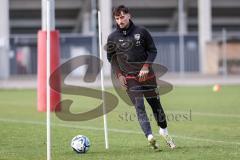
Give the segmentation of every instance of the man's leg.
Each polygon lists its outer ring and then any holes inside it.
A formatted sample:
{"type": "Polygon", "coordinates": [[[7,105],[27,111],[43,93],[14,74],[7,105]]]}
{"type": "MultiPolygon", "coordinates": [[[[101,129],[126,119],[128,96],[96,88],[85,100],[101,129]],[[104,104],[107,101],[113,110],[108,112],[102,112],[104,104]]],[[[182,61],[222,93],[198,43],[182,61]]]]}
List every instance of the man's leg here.
{"type": "Polygon", "coordinates": [[[152,109],[154,116],[155,119],[159,127],[164,128],[162,129],[167,128],[167,125],[166,116],[162,107],[159,97],[146,97],[147,102],[148,102],[152,109]]]}
{"type": "Polygon", "coordinates": [[[154,117],[159,127],[164,128],[168,127],[167,126],[167,123],[165,114],[162,106],[160,100],[159,92],[157,86],[156,79],[155,77],[151,79],[150,79],[145,82],[144,82],[142,87],[144,91],[144,96],[151,107],[154,115],[154,117]]]}
{"type": "Polygon", "coordinates": [[[139,97],[140,95],[141,94],[137,94],[130,91],[127,91],[128,95],[130,98],[132,102],[135,107],[139,123],[146,137],[150,134],[152,134],[152,132],[150,124],[145,108],[143,96],[139,97]]]}
{"type": "Polygon", "coordinates": [[[155,78],[153,78],[145,83],[144,90],[145,90],[144,95],[147,100],[147,101],[151,107],[154,115],[154,117],[157,123],[160,128],[159,130],[159,134],[164,138],[166,142],[169,146],[172,149],[176,147],[175,143],[174,142],[171,137],[168,133],[167,126],[166,116],[163,109],[162,105],[161,105],[159,92],[157,87],[155,78]]]}
{"type": "Polygon", "coordinates": [[[174,142],[171,137],[172,136],[169,136],[167,128],[167,123],[165,114],[160,101],[160,97],[158,96],[156,97],[149,97],[147,98],[146,96],[147,101],[151,107],[156,121],[157,121],[158,126],[160,127],[159,132],[160,135],[164,138],[166,142],[169,146],[170,148],[174,149],[176,146],[174,142]]]}
{"type": "Polygon", "coordinates": [[[137,87],[138,83],[133,80],[128,80],[128,87],[127,91],[128,95],[130,98],[132,102],[135,107],[139,123],[145,135],[153,149],[158,149],[158,145],[152,134],[152,130],[150,124],[145,108],[143,96],[143,94],[140,90],[142,89],[137,87]]]}

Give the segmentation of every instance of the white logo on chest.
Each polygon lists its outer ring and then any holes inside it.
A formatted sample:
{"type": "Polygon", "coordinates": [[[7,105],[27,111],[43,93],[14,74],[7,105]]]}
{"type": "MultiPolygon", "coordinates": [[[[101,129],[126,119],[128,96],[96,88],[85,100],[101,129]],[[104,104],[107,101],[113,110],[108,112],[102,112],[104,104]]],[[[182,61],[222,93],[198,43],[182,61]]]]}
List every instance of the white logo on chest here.
{"type": "Polygon", "coordinates": [[[134,36],[135,40],[138,40],[136,41],[140,40],[140,34],[135,34],[134,36]]]}
{"type": "Polygon", "coordinates": [[[141,38],[140,34],[136,34],[135,33],[134,38],[136,41],[136,46],[140,46],[141,45],[140,38],[141,38]]]}

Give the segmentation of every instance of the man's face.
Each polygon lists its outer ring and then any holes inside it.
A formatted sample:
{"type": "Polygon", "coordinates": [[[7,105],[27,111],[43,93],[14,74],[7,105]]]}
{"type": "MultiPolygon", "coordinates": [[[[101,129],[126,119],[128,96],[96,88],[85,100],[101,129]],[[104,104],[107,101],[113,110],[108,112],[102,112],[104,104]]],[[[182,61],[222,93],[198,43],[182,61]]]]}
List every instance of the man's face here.
{"type": "Polygon", "coordinates": [[[130,18],[130,14],[126,14],[122,12],[121,13],[119,16],[114,16],[116,22],[120,28],[126,28],[128,26],[130,18]]]}

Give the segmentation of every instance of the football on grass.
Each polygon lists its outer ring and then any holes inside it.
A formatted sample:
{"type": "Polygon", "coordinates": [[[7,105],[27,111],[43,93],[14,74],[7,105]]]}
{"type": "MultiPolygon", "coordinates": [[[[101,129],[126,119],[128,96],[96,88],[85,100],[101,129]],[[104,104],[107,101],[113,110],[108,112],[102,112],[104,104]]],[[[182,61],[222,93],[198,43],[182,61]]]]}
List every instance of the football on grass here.
{"type": "Polygon", "coordinates": [[[89,149],[90,145],[90,141],[89,141],[88,137],[87,137],[83,135],[78,135],[74,137],[71,142],[71,146],[74,151],[78,153],[86,153],[89,149]]]}

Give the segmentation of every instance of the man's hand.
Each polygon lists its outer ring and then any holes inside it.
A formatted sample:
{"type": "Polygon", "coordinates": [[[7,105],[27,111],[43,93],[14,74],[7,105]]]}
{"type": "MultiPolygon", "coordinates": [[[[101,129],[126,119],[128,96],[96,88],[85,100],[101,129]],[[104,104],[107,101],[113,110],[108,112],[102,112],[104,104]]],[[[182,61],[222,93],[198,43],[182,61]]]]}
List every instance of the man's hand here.
{"type": "Polygon", "coordinates": [[[147,78],[147,76],[149,72],[149,66],[147,65],[143,65],[142,69],[140,71],[138,76],[139,78],[139,82],[142,82],[146,80],[147,78]]]}
{"type": "Polygon", "coordinates": [[[122,75],[119,75],[118,78],[122,87],[125,89],[127,88],[127,86],[126,83],[127,85],[126,78],[126,77],[122,75]]]}

